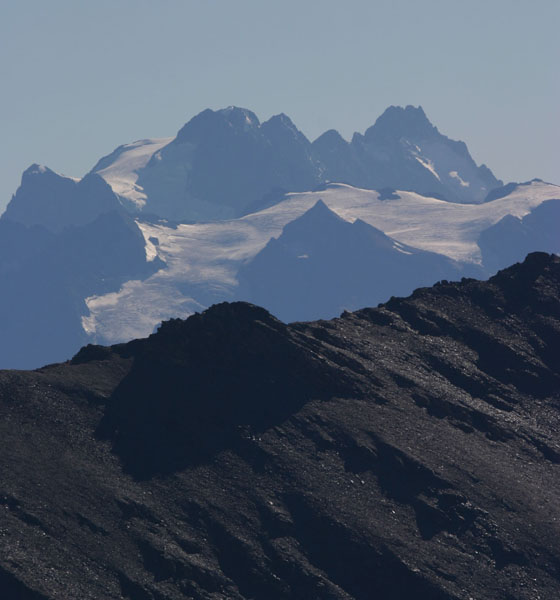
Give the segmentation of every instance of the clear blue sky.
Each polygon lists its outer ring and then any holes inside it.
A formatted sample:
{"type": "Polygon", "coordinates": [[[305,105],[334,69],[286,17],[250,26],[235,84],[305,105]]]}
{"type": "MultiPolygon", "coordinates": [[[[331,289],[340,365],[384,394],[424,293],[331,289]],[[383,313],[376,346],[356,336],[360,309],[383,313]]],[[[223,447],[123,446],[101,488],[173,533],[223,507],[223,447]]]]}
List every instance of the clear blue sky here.
{"type": "Polygon", "coordinates": [[[0,0],[0,120],[2,137],[0,163],[0,210],[19,184],[22,170],[35,161],[67,174],[81,177],[98,159],[118,145],[142,138],[174,135],[181,125],[202,109],[237,105],[253,109],[262,120],[284,111],[311,140],[328,128],[337,128],[345,137],[367,128],[388,105],[421,104],[432,121],[445,135],[466,141],[476,161],[488,164],[501,179],[522,181],[536,176],[560,184],[560,87],[559,0],[337,0],[95,0],[0,0]]]}

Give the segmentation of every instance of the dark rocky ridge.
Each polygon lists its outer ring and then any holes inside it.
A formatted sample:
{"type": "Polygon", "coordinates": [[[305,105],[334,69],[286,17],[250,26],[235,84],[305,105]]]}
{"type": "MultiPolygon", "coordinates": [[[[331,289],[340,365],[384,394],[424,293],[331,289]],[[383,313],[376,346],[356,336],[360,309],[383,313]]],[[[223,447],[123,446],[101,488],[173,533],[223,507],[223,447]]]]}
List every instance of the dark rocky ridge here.
{"type": "Polygon", "coordinates": [[[336,320],[284,325],[262,309],[243,303],[218,305],[185,321],[169,321],[151,338],[109,348],[86,346],[71,362],[31,372],[0,372],[0,496],[4,516],[0,525],[0,596],[16,598],[131,598],[143,600],[232,598],[557,599],[560,589],[560,440],[560,258],[543,254],[534,254],[486,282],[443,283],[375,308],[348,313],[336,320]]]}

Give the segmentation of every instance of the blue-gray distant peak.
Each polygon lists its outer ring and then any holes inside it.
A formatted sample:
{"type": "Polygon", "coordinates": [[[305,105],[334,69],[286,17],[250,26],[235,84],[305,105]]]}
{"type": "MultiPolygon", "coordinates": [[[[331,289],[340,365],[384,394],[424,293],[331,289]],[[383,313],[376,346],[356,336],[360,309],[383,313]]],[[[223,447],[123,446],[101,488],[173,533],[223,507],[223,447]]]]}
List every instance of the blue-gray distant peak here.
{"type": "Polygon", "coordinates": [[[207,109],[195,116],[180,129],[176,138],[176,143],[190,142],[195,143],[199,143],[209,136],[216,135],[224,135],[233,131],[246,131],[250,129],[258,129],[260,126],[260,122],[257,116],[250,110],[237,107],[232,106],[215,111],[207,109]]]}
{"type": "MultiPolygon", "coordinates": [[[[128,177],[133,202],[131,208],[175,221],[196,221],[234,218],[261,209],[281,200],[284,193],[313,190],[331,181],[368,189],[396,189],[463,203],[483,202],[491,190],[501,184],[485,166],[478,167],[463,142],[452,140],[441,134],[429,121],[422,107],[389,107],[364,134],[355,134],[349,143],[337,132],[331,129],[311,143],[286,114],[280,113],[261,123],[255,113],[245,108],[232,106],[217,110],[205,109],[183,126],[173,141],[155,150],[144,166],[137,166],[137,156],[131,152],[131,173],[128,177]]],[[[101,163],[106,167],[119,160],[122,153],[116,151],[101,163]]]]}
{"type": "Polygon", "coordinates": [[[103,213],[120,209],[121,205],[116,195],[102,177],[95,173],[90,173],[79,181],[72,178],[63,176],[44,166],[33,164],[23,172],[21,185],[12,198],[1,219],[17,222],[29,227],[39,225],[54,232],[60,232],[66,227],[84,225],[94,220],[103,213]]]}
{"type": "Polygon", "coordinates": [[[489,191],[501,184],[486,166],[478,167],[470,155],[465,142],[451,140],[440,133],[427,117],[422,107],[408,106],[404,107],[390,106],[364,134],[355,133],[349,145],[334,131],[327,132],[312,144],[316,158],[324,165],[324,177],[331,181],[346,182],[358,187],[373,189],[387,188],[414,191],[422,194],[446,199],[453,202],[476,203],[484,201],[489,191]]]}
{"type": "Polygon", "coordinates": [[[319,145],[326,144],[336,146],[346,146],[348,143],[341,135],[338,131],[334,129],[330,129],[319,136],[313,143],[315,145],[319,145]]]}
{"type": "Polygon", "coordinates": [[[255,113],[247,109],[233,106],[229,106],[229,107],[215,111],[220,115],[230,124],[235,127],[240,127],[244,128],[249,127],[260,127],[260,122],[255,113]]]}
{"type": "Polygon", "coordinates": [[[313,315],[323,318],[335,316],[345,309],[353,310],[361,306],[374,305],[394,295],[406,295],[415,288],[443,279],[455,278],[458,273],[458,266],[446,257],[419,250],[395,241],[378,229],[360,220],[351,223],[341,218],[321,200],[300,217],[287,224],[278,238],[274,238],[249,262],[238,271],[239,288],[236,293],[237,299],[249,301],[264,306],[284,321],[307,320],[313,315]]]}
{"type": "Polygon", "coordinates": [[[350,224],[329,208],[320,198],[312,207],[301,216],[293,221],[287,224],[284,229],[284,234],[288,236],[295,234],[300,235],[307,235],[311,236],[316,235],[319,231],[323,236],[326,229],[338,228],[341,226],[350,226],[350,224]]]}
{"type": "Polygon", "coordinates": [[[59,175],[46,166],[33,163],[22,174],[22,182],[30,182],[31,180],[41,178],[43,181],[49,178],[56,178],[60,177],[59,175]]]}
{"type": "Polygon", "coordinates": [[[311,144],[304,134],[300,131],[289,117],[283,113],[275,115],[261,125],[261,128],[265,136],[279,140],[283,137],[285,138],[289,137],[306,146],[311,144]]]}
{"type": "Polygon", "coordinates": [[[274,126],[278,126],[287,127],[291,129],[297,129],[295,125],[291,119],[285,113],[281,113],[271,117],[269,120],[264,122],[263,125],[274,126]]]}
{"type": "Polygon", "coordinates": [[[364,136],[367,142],[372,142],[378,140],[390,138],[397,139],[404,137],[416,139],[425,139],[430,138],[439,133],[436,127],[430,122],[421,106],[416,107],[409,105],[404,108],[397,106],[391,106],[385,110],[383,114],[378,118],[373,126],[366,130],[364,136]]]}
{"type": "MultiPolygon", "coordinates": [[[[296,147],[301,151],[307,152],[311,144],[305,135],[301,132],[287,115],[282,113],[272,117],[261,125],[261,132],[269,142],[276,145],[283,146],[285,150],[296,151],[296,147]]],[[[306,162],[310,157],[302,155],[299,160],[306,162]]]]}

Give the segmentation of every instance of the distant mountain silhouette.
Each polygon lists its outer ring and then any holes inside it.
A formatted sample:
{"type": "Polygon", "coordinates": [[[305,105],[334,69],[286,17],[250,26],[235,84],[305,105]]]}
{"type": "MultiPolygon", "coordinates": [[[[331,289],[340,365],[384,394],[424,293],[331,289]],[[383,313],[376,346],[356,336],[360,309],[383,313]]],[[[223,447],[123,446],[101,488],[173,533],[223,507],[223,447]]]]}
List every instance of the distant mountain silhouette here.
{"type": "Polygon", "coordinates": [[[265,307],[284,321],[330,318],[339,314],[344,310],[351,310],[380,303],[392,295],[402,296],[409,294],[415,288],[431,284],[441,279],[454,279],[466,273],[464,267],[443,256],[413,248],[395,241],[379,230],[358,219],[353,224],[343,220],[319,200],[309,211],[287,225],[278,239],[271,239],[267,246],[238,272],[240,284],[236,297],[265,307]]]}
{"type": "Polygon", "coordinates": [[[109,185],[99,175],[89,174],[79,181],[60,175],[45,167],[34,164],[23,173],[21,185],[11,200],[1,218],[7,220],[21,223],[27,226],[39,225],[58,233],[68,226],[80,226],[90,222],[103,213],[122,208],[121,204],[109,185]]]}
{"type": "Polygon", "coordinates": [[[0,364],[4,368],[31,368],[50,362],[66,359],[89,339],[82,326],[81,318],[88,312],[84,301],[86,297],[118,290],[121,284],[128,280],[145,278],[162,266],[159,260],[148,263],[146,259],[144,238],[133,220],[121,210],[102,214],[89,224],[69,227],[55,234],[40,226],[29,228],[3,217],[0,221],[0,317],[0,364]]]}
{"type": "Polygon", "coordinates": [[[494,272],[508,265],[522,260],[529,252],[538,251],[560,254],[560,199],[544,202],[523,218],[518,218],[511,215],[507,215],[497,223],[480,234],[478,244],[481,250],[483,263],[489,272],[494,272]]]}

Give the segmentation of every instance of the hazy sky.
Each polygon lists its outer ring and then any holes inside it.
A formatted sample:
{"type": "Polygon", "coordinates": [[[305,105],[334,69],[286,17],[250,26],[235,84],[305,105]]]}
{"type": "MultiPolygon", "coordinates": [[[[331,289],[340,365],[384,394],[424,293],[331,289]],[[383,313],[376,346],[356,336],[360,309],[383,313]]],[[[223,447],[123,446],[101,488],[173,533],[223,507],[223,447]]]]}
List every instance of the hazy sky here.
{"type": "Polygon", "coordinates": [[[18,187],[22,170],[35,161],[67,174],[82,177],[98,159],[118,145],[142,138],[174,135],[181,125],[202,109],[237,105],[253,109],[262,120],[284,111],[311,140],[330,127],[347,137],[370,126],[388,105],[420,104],[443,134],[466,141],[476,161],[486,163],[500,179],[521,181],[537,177],[560,184],[560,87],[559,0],[282,0],[95,0],[0,0],[0,114],[2,146],[0,165],[0,210],[18,187]]]}

